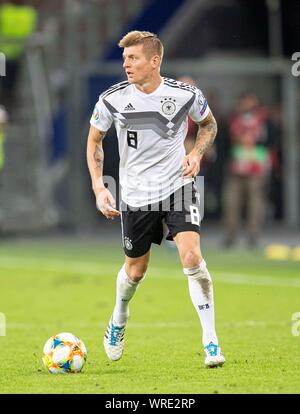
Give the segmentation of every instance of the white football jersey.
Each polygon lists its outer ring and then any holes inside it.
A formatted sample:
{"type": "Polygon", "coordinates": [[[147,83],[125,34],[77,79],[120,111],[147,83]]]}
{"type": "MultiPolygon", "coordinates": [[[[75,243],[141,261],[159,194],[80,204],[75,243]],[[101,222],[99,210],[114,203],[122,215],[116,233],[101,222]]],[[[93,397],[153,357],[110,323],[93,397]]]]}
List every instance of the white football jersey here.
{"type": "Polygon", "coordinates": [[[90,121],[91,125],[104,132],[108,130],[114,121],[117,134],[120,159],[119,171],[122,200],[130,206],[139,207],[158,202],[165,199],[172,193],[192,180],[192,178],[183,178],[183,159],[185,155],[184,141],[186,136],[189,116],[196,122],[203,120],[209,113],[209,107],[206,100],[201,91],[197,88],[179,81],[163,77],[161,84],[154,92],[147,94],[140,91],[136,86],[125,81],[114,85],[101,94],[97,103],[90,121]]]}

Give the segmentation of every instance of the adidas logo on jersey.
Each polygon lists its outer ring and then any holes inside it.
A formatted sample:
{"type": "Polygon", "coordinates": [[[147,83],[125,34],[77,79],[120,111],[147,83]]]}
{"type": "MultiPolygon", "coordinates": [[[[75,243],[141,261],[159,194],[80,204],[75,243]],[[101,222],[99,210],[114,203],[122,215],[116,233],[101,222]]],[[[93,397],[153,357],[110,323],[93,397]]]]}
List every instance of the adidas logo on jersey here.
{"type": "Polygon", "coordinates": [[[123,109],[126,110],[135,110],[135,109],[131,103],[130,103],[123,109]]]}

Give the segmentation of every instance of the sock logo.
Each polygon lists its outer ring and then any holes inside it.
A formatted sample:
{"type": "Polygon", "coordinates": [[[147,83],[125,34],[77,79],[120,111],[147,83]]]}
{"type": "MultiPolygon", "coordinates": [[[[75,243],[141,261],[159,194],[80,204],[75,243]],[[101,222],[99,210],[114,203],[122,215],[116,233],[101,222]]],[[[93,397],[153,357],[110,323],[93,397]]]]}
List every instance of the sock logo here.
{"type": "Polygon", "coordinates": [[[209,309],[209,304],[208,303],[203,305],[198,305],[199,310],[209,309]]]}

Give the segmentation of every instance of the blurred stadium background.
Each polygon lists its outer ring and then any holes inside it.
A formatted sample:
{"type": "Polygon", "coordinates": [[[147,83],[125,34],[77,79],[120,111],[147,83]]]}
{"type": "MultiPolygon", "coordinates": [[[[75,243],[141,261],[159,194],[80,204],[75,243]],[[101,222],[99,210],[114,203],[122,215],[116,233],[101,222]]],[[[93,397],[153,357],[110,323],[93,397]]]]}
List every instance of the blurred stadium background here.
{"type": "MultiPolygon", "coordinates": [[[[4,142],[2,150],[5,160],[1,173],[0,201],[1,221],[1,234],[14,236],[35,234],[72,233],[118,231],[118,223],[106,223],[96,210],[85,159],[85,148],[90,116],[99,94],[110,85],[124,79],[117,41],[126,32],[135,28],[156,32],[165,44],[165,55],[162,71],[164,76],[177,78],[183,76],[192,76],[207,97],[219,124],[219,131],[213,156],[208,159],[202,171],[205,176],[205,224],[212,232],[216,223],[219,235],[222,215],[222,192],[228,152],[228,132],[230,116],[241,93],[251,91],[256,94],[268,112],[268,119],[273,127],[273,167],[268,178],[267,193],[267,206],[264,217],[265,229],[269,229],[280,238],[286,230],[289,238],[299,231],[300,222],[299,159],[299,95],[300,88],[299,77],[292,75],[292,56],[300,47],[299,1],[295,0],[226,0],[175,0],[171,2],[152,0],[52,0],[0,2],[1,32],[1,49],[6,55],[6,76],[1,78],[0,102],[6,110],[7,122],[2,127],[4,142]]],[[[118,154],[115,134],[112,130],[105,140],[105,174],[117,178],[118,154]]]]}
{"type": "MultiPolygon", "coordinates": [[[[42,393],[65,392],[111,393],[154,392],[209,392],[265,393],[299,392],[299,345],[299,299],[300,221],[300,132],[299,127],[300,81],[300,60],[300,0],[42,0],[20,1],[0,1],[0,155],[0,315],[6,315],[7,333],[1,340],[0,392],[42,393]],[[132,303],[126,355],[115,370],[107,361],[100,343],[115,298],[115,276],[123,260],[120,225],[119,220],[107,221],[96,209],[86,162],[86,141],[91,113],[100,93],[110,85],[124,79],[120,50],[115,46],[123,34],[133,29],[153,31],[159,35],[165,46],[162,76],[177,78],[185,76],[193,79],[206,95],[220,128],[214,147],[207,155],[201,169],[205,185],[205,214],[202,226],[202,247],[215,283],[217,326],[227,360],[226,368],[208,373],[199,363],[200,330],[199,324],[189,299],[185,280],[175,250],[155,247],[145,286],[132,303]],[[264,130],[271,143],[269,147],[271,164],[265,182],[266,206],[257,249],[249,251],[243,226],[235,249],[222,250],[225,239],[223,195],[227,178],[232,117],[241,95],[250,91],[260,102],[258,118],[264,120],[264,130]],[[87,366],[83,376],[53,379],[42,369],[40,355],[43,344],[49,336],[62,331],[71,331],[83,339],[89,351],[87,366]],[[270,244],[280,244],[266,251],[270,258],[285,260],[272,262],[266,259],[262,248],[270,244]],[[171,343],[176,351],[170,353],[166,345],[171,343]],[[6,59],[6,77],[2,65],[4,54],[6,59]],[[144,343],[137,351],[136,343],[144,343]]],[[[104,140],[105,159],[104,174],[118,179],[117,140],[113,128],[104,140]]]]}

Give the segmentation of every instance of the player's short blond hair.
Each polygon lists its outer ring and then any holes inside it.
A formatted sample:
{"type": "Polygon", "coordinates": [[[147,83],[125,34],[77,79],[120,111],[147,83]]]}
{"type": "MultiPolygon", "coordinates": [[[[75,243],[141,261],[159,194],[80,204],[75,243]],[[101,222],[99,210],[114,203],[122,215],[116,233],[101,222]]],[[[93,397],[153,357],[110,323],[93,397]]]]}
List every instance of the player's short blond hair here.
{"type": "Polygon", "coordinates": [[[156,34],[150,32],[144,31],[132,31],[128,33],[119,41],[118,46],[122,48],[143,44],[143,48],[148,58],[150,58],[155,55],[158,55],[162,61],[164,51],[163,46],[160,40],[156,34]]]}

